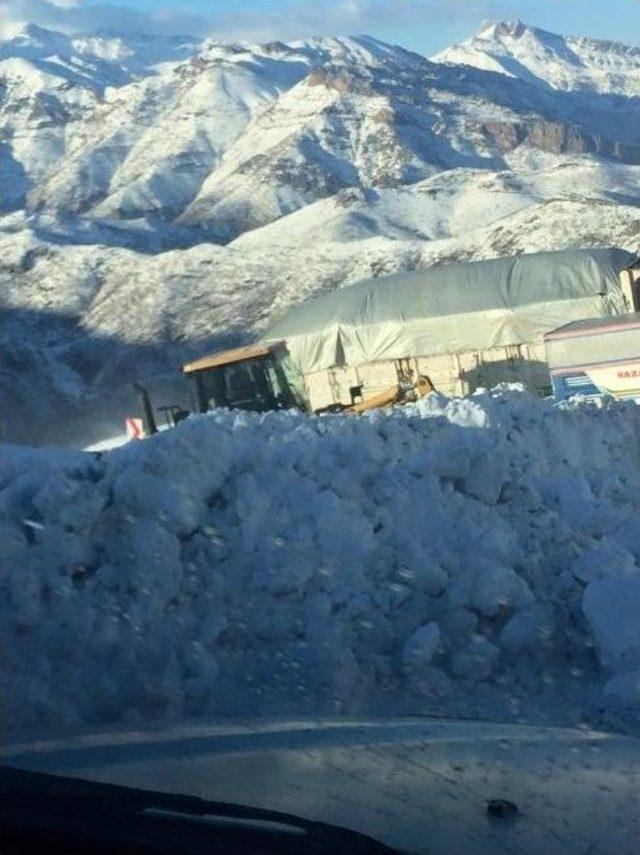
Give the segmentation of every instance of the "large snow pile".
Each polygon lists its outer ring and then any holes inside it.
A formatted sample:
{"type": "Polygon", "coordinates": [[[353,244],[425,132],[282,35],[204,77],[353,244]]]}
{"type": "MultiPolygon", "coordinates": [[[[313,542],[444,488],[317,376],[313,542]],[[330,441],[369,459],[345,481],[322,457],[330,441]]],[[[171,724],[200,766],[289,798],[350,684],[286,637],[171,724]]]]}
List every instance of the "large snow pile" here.
{"type": "Polygon", "coordinates": [[[293,413],[254,414],[223,411],[189,420],[171,432],[100,455],[7,447],[1,471],[3,655],[6,720],[14,730],[198,715],[240,716],[324,713],[445,713],[545,721],[588,720],[627,726],[634,710],[640,640],[640,553],[638,451],[640,409],[626,404],[554,406],[513,387],[450,400],[435,394],[413,406],[358,418],[335,416],[312,418],[293,413]]]}

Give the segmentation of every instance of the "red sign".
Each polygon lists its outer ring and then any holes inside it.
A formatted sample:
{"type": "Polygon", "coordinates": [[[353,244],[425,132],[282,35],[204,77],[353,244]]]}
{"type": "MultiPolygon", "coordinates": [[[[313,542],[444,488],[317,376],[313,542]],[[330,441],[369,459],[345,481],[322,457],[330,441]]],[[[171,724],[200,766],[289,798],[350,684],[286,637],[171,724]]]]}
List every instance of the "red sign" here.
{"type": "Polygon", "coordinates": [[[144,439],[144,434],[143,421],[139,418],[125,418],[127,435],[132,439],[144,439]]]}

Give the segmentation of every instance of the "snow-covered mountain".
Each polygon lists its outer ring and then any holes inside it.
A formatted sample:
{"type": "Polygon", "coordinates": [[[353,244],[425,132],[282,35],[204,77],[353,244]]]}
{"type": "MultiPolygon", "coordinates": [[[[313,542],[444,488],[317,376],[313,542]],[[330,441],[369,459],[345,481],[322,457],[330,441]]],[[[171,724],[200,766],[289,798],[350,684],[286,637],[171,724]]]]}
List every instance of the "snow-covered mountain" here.
{"type": "Polygon", "coordinates": [[[606,93],[631,97],[640,95],[640,48],[613,42],[585,38],[565,37],[527,26],[520,21],[488,23],[469,39],[457,45],[448,48],[433,57],[434,61],[467,65],[486,70],[498,72],[539,86],[544,85],[559,91],[582,91],[586,93],[606,93]]]}
{"type": "Polygon", "coordinates": [[[640,165],[640,52],[623,45],[557,36],[517,24],[494,24],[431,60],[365,36],[255,45],[106,34],[67,36],[28,26],[0,44],[0,280],[5,307],[5,382],[9,435],[35,441],[75,442],[117,431],[130,404],[129,381],[135,374],[175,398],[176,367],[183,357],[211,344],[252,334],[291,302],[369,275],[448,260],[480,258],[529,250],[600,244],[638,249],[640,165]]]}

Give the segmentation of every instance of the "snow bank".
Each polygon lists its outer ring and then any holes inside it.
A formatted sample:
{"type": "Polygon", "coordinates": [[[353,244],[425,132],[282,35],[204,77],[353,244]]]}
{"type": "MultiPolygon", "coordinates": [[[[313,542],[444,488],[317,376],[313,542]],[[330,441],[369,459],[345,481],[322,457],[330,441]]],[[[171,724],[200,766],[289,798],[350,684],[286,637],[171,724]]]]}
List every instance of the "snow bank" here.
{"type": "Polygon", "coordinates": [[[186,421],[174,431],[100,455],[6,447],[1,473],[3,660],[7,722],[16,730],[190,715],[248,716],[311,713],[446,713],[557,722],[581,719],[627,724],[637,701],[640,599],[639,479],[637,461],[640,409],[628,404],[554,406],[518,389],[504,388],[451,401],[435,393],[415,406],[361,417],[311,418],[292,413],[254,414],[222,411],[186,421]]]}

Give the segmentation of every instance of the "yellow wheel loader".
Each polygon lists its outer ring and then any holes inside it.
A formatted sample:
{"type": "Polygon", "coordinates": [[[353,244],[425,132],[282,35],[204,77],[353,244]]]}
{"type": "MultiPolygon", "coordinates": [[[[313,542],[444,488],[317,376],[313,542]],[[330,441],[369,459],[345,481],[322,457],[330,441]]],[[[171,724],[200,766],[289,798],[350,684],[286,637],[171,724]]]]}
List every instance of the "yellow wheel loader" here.
{"type": "MultiPolygon", "coordinates": [[[[350,387],[351,402],[347,404],[336,403],[314,410],[310,404],[303,379],[297,372],[290,359],[285,342],[259,343],[217,352],[184,365],[182,371],[190,383],[192,412],[204,413],[217,407],[261,412],[292,409],[318,414],[339,412],[356,415],[371,410],[414,401],[435,389],[428,376],[420,375],[414,381],[409,371],[398,372],[399,381],[369,396],[364,396],[362,386],[350,387]]],[[[142,415],[138,436],[145,437],[157,432],[158,427],[148,392],[142,385],[134,383],[141,402],[142,415]]],[[[172,427],[191,413],[173,405],[157,408],[165,415],[166,427],[172,427]]]]}

